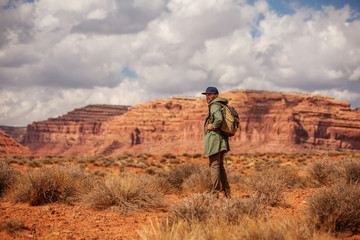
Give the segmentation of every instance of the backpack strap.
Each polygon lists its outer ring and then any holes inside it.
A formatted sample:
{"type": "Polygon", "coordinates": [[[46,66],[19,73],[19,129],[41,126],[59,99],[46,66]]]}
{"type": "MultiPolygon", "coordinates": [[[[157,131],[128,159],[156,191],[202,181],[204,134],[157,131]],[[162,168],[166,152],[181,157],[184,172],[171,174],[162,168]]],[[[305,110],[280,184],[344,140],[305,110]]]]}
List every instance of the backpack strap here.
{"type": "Polygon", "coordinates": [[[212,117],[210,109],[212,104],[214,104],[218,105],[222,107],[221,112],[222,110],[226,105],[219,102],[214,102],[209,105],[210,120],[211,124],[213,121],[213,115],[212,117]]]}

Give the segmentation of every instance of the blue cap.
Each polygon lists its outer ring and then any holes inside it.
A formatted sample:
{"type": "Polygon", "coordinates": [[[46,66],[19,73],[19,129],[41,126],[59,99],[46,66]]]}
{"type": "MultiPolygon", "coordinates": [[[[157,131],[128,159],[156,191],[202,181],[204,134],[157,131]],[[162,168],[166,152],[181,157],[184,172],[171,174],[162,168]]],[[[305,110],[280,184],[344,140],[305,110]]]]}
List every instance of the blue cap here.
{"type": "Polygon", "coordinates": [[[215,87],[208,87],[205,92],[201,93],[204,94],[219,94],[218,89],[215,87]]]}

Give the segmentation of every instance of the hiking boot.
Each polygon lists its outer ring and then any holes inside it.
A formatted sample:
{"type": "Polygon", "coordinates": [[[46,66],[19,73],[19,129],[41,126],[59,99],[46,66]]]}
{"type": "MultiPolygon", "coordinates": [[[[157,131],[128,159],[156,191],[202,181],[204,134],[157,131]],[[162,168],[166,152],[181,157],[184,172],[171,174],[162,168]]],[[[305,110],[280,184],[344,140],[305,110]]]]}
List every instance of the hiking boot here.
{"type": "Polygon", "coordinates": [[[225,197],[230,199],[231,197],[231,193],[230,188],[226,188],[228,189],[224,189],[224,191],[225,197]]]}

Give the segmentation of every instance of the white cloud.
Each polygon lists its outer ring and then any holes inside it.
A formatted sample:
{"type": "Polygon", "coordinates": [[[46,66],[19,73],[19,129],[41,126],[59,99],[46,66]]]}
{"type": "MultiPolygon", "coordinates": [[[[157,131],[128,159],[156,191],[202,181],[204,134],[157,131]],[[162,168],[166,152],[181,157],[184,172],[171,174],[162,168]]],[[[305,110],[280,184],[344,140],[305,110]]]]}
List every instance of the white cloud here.
{"type": "Polygon", "coordinates": [[[148,95],[138,82],[126,79],[120,84],[114,88],[102,87],[96,87],[93,89],[74,89],[72,88],[59,90],[47,87],[36,87],[19,90],[15,89],[0,91],[0,123],[6,125],[19,126],[23,126],[34,121],[38,121],[45,120],[50,117],[57,117],[66,113],[77,107],[83,107],[89,104],[102,104],[125,105],[132,105],[149,100],[148,95]]]}
{"type": "Polygon", "coordinates": [[[351,73],[350,80],[353,81],[359,81],[360,79],[360,66],[359,66],[351,73]]]}
{"type": "MultiPolygon", "coordinates": [[[[317,90],[312,92],[312,94],[318,94],[323,95],[330,96],[338,100],[349,102],[359,102],[360,100],[360,95],[356,92],[352,92],[348,90],[330,89],[328,90],[317,90]]],[[[359,107],[359,105],[355,106],[351,105],[352,109],[353,108],[359,107]]]]}
{"type": "Polygon", "coordinates": [[[92,11],[87,15],[87,19],[102,19],[106,18],[107,14],[107,12],[105,10],[101,9],[96,9],[92,11]]]}
{"type": "MultiPolygon", "coordinates": [[[[353,106],[359,106],[360,78],[360,20],[352,19],[352,11],[348,6],[341,9],[326,7],[321,10],[314,10],[310,8],[295,8],[294,15],[280,15],[270,10],[268,3],[264,0],[257,1],[252,5],[243,0],[226,0],[221,2],[214,0],[157,0],[151,1],[139,0],[69,1],[45,0],[19,4],[16,8],[0,9],[0,124],[21,125],[59,115],[78,107],[93,103],[126,104],[130,105],[155,98],[192,94],[203,91],[208,85],[214,85],[224,90],[243,88],[264,90],[320,93],[351,102],[353,106]],[[125,70],[134,72],[130,79],[125,70]]],[[[8,2],[1,1],[0,7],[8,2]]]]}

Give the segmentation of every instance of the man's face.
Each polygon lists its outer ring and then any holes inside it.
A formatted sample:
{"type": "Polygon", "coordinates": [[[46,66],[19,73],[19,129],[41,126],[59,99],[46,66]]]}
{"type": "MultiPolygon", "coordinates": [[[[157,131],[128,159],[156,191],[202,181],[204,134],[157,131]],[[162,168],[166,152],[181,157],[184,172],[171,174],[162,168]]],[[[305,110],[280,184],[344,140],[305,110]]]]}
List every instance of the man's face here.
{"type": "Polygon", "coordinates": [[[208,93],[210,94],[206,94],[206,102],[209,103],[213,100],[218,97],[218,94],[212,94],[208,93]]]}

